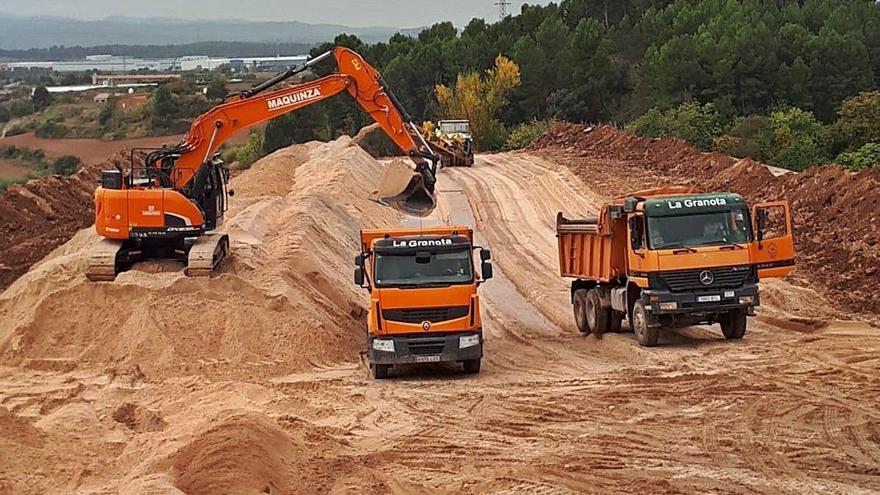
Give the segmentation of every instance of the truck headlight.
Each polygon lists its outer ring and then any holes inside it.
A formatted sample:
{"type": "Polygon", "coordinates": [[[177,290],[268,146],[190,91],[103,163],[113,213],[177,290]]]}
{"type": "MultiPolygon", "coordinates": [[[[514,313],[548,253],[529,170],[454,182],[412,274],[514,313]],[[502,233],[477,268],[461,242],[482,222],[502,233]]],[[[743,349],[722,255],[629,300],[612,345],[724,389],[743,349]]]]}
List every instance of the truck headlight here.
{"type": "Polygon", "coordinates": [[[661,311],[666,310],[676,310],[677,308],[677,302],[675,301],[672,301],[668,302],[660,302],[659,304],[659,308],[661,311]]]}
{"type": "Polygon", "coordinates": [[[459,339],[459,345],[460,349],[471,347],[480,344],[480,336],[477,334],[474,335],[462,336],[459,339]]]}
{"type": "Polygon", "coordinates": [[[750,304],[754,303],[754,299],[755,300],[753,296],[740,296],[739,299],[739,304],[745,305],[746,304],[750,304]]]}
{"type": "Polygon", "coordinates": [[[374,349],[380,351],[391,352],[395,352],[394,341],[389,339],[374,339],[372,345],[374,349]]]}

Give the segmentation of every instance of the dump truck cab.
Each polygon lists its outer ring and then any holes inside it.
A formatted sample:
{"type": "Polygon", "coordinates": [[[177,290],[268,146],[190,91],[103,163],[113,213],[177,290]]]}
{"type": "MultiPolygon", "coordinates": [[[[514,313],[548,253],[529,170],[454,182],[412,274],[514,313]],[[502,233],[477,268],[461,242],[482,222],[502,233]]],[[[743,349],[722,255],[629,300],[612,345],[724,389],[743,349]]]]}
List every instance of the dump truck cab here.
{"type": "Polygon", "coordinates": [[[355,259],[355,283],[369,291],[370,299],[367,317],[367,356],[374,378],[385,378],[390,368],[397,365],[439,362],[462,362],[467,373],[479,373],[483,344],[478,288],[480,284],[492,277],[491,252],[473,245],[473,231],[464,225],[421,229],[376,229],[361,231],[361,253],[355,259]],[[476,270],[475,251],[479,251],[480,271],[476,270]]]}
{"type": "Polygon", "coordinates": [[[783,201],[749,206],[740,195],[731,193],[700,194],[689,188],[674,187],[633,193],[603,206],[599,216],[592,221],[571,221],[560,217],[557,229],[560,236],[560,257],[563,275],[578,277],[571,285],[576,318],[583,313],[579,326],[598,331],[617,329],[625,316],[643,345],[656,345],[659,329],[706,323],[720,323],[725,337],[736,339],[745,335],[747,319],[760,303],[758,286],[761,278],[784,276],[794,268],[794,250],[789,206],[783,201]],[[577,266],[569,262],[572,258],[588,257],[595,267],[577,266]],[[581,246],[573,245],[571,236],[584,236],[581,246]]]}

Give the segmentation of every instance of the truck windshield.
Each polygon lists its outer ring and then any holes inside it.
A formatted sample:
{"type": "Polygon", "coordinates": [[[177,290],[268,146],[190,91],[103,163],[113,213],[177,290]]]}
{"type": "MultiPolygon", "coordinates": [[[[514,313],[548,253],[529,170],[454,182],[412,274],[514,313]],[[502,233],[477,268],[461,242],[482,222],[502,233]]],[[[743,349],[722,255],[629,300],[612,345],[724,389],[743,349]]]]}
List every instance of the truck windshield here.
{"type": "Polygon", "coordinates": [[[736,209],[729,211],[712,212],[690,215],[648,217],[648,233],[649,245],[651,249],[671,249],[684,246],[690,247],[716,245],[747,243],[751,241],[752,236],[748,212],[744,209],[736,209]]]}
{"type": "Polygon", "coordinates": [[[447,251],[431,252],[429,261],[420,263],[415,252],[395,253],[377,253],[375,263],[375,286],[380,287],[411,286],[463,284],[473,283],[473,273],[471,257],[471,251],[467,249],[447,251]]]}

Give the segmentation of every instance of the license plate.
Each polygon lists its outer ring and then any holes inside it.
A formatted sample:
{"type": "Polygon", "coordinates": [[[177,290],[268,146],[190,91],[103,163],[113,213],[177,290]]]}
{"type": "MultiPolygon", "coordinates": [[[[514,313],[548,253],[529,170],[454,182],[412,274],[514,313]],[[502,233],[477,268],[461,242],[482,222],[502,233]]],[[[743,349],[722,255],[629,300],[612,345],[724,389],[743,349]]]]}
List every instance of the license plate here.
{"type": "Polygon", "coordinates": [[[438,362],[440,361],[440,356],[438,355],[435,355],[431,356],[415,356],[415,362],[419,363],[438,362]]]}
{"type": "Polygon", "coordinates": [[[705,296],[699,296],[697,297],[697,301],[701,303],[704,302],[720,302],[721,300],[721,296],[719,295],[709,295],[705,296]]]}

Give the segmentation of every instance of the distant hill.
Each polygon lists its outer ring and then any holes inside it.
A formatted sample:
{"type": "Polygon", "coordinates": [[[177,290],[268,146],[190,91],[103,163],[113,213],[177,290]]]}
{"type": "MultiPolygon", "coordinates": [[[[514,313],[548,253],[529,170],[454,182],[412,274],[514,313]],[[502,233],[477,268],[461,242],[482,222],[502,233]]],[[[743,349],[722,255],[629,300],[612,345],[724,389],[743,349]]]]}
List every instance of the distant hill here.
{"type": "Polygon", "coordinates": [[[353,34],[368,42],[384,41],[395,33],[416,34],[420,29],[403,29],[391,27],[372,27],[360,28],[329,24],[311,24],[293,21],[289,22],[262,22],[223,20],[198,20],[194,21],[156,18],[142,19],[115,17],[93,21],[54,17],[24,17],[0,14],[0,49],[5,51],[58,46],[139,45],[173,45],[212,41],[225,41],[313,44],[331,40],[340,33],[353,34]]]}

